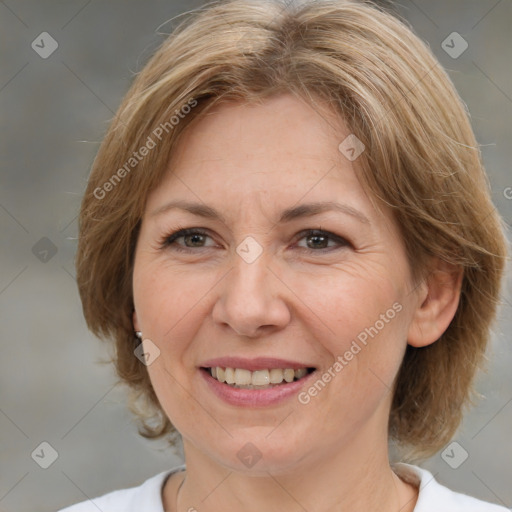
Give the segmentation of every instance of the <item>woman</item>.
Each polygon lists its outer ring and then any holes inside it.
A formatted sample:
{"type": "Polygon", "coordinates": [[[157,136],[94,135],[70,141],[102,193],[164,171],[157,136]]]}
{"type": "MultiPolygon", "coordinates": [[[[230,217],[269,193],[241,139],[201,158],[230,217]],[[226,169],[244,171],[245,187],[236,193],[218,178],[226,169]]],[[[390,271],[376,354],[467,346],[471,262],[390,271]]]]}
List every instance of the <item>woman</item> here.
{"type": "Polygon", "coordinates": [[[450,491],[417,466],[403,463],[389,466],[388,440],[397,441],[408,461],[434,454],[452,438],[470,395],[473,378],[482,361],[498,302],[506,245],[468,118],[449,78],[428,49],[403,23],[372,5],[355,1],[307,2],[295,7],[260,1],[213,2],[178,27],[140,73],[119,109],[95,160],[81,209],[77,275],[86,320],[93,333],[115,340],[117,374],[132,388],[131,407],[142,417],[145,437],[181,434],[186,464],[155,476],[138,487],[119,491],[64,509],[68,511],[167,511],[270,510],[419,512],[498,511],[506,509],[450,491]]]}

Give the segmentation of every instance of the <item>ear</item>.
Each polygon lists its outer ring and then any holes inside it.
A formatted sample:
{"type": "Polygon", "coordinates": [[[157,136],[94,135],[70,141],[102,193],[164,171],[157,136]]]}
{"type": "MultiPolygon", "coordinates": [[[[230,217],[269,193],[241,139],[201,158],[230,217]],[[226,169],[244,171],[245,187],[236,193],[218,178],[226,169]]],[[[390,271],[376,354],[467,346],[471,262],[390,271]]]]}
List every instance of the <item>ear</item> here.
{"type": "Polygon", "coordinates": [[[133,326],[135,331],[140,331],[139,325],[136,312],[135,310],[132,315],[132,320],[133,326]]]}
{"type": "Polygon", "coordinates": [[[447,263],[436,257],[430,272],[419,288],[418,295],[418,304],[409,328],[408,337],[408,344],[415,347],[424,347],[437,341],[446,330],[455,315],[459,302],[463,276],[463,269],[447,263]]]}

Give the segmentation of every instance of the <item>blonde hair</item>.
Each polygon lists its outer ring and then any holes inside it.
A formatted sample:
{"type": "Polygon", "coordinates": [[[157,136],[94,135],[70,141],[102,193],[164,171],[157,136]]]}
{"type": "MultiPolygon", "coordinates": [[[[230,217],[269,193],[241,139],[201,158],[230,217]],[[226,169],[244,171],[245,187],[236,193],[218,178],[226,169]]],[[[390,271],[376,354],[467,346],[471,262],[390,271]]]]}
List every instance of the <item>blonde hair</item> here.
{"type": "Polygon", "coordinates": [[[416,457],[432,455],[452,437],[460,422],[465,404],[470,400],[474,375],[482,364],[499,298],[506,251],[501,221],[491,201],[488,182],[465,108],[447,74],[425,44],[400,20],[371,3],[350,0],[307,2],[286,7],[271,1],[230,0],[213,2],[188,14],[139,73],[114,117],[94,162],[79,217],[79,242],[76,262],[78,285],[87,324],[94,334],[115,340],[115,366],[120,379],[131,387],[130,407],[142,420],[141,436],[157,438],[175,431],[160,406],[144,366],[134,355],[132,272],[135,246],[147,196],[162,178],[181,134],[219,101],[240,100],[256,102],[280,93],[291,93],[335,112],[367,148],[358,159],[360,180],[375,203],[391,208],[402,234],[415,278],[426,276],[428,259],[434,255],[464,270],[460,302],[453,321],[438,341],[425,348],[408,347],[397,378],[389,421],[389,435],[416,457]],[[143,159],[133,156],[144,146],[148,148],[143,159]]]}

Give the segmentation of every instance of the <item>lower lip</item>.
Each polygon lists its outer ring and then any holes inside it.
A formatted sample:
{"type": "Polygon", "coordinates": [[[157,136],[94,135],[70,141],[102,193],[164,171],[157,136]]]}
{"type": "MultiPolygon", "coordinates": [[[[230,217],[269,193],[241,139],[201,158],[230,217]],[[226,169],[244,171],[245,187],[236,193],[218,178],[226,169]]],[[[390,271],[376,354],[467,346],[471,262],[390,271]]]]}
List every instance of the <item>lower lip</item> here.
{"type": "Polygon", "coordinates": [[[262,407],[280,403],[299,393],[300,389],[314,376],[316,372],[312,372],[299,380],[263,389],[246,389],[236,388],[220,382],[212,377],[208,371],[200,369],[199,371],[205,381],[211,390],[220,398],[224,401],[232,405],[250,407],[262,407]]]}

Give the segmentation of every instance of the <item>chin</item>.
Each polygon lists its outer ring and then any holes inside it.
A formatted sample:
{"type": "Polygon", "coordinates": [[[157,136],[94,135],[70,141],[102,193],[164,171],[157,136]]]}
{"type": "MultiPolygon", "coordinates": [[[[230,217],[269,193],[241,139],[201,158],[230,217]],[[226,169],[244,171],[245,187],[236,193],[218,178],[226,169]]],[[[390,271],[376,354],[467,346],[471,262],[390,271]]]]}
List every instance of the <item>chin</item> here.
{"type": "Polygon", "coordinates": [[[258,436],[254,431],[258,429],[251,429],[252,435],[234,435],[224,446],[218,443],[210,445],[209,451],[212,458],[227,469],[239,473],[255,476],[268,476],[268,474],[276,475],[289,473],[298,468],[307,457],[306,445],[303,441],[291,439],[289,435],[286,441],[278,435],[273,440],[268,428],[262,429],[258,436]],[[212,453],[212,445],[217,450],[212,453]]]}

